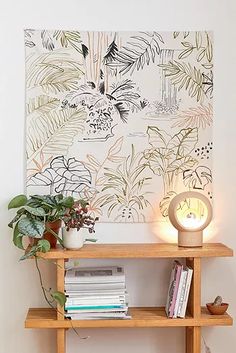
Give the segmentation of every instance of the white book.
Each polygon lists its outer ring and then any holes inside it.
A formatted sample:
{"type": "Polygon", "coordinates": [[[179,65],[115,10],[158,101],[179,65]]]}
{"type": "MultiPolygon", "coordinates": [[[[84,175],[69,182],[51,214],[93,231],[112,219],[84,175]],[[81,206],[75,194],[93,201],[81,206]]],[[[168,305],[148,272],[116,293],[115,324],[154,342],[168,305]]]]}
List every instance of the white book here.
{"type": "Polygon", "coordinates": [[[188,272],[187,268],[185,268],[186,272],[185,280],[184,280],[181,292],[180,299],[178,307],[177,317],[180,317],[181,310],[183,305],[184,298],[186,286],[188,274],[188,272]]]}
{"type": "Polygon", "coordinates": [[[98,283],[121,282],[125,282],[124,268],[120,267],[88,267],[82,268],[84,267],[78,267],[80,268],[75,268],[67,270],[66,273],[65,279],[65,283],[98,283]]]}
{"type": "Polygon", "coordinates": [[[98,301],[100,300],[104,301],[111,300],[126,300],[127,296],[125,295],[111,296],[105,295],[107,296],[97,296],[79,297],[72,297],[68,296],[67,299],[69,301],[88,301],[98,301]]]}
{"type": "Polygon", "coordinates": [[[116,296],[120,296],[128,295],[125,289],[117,289],[117,290],[110,289],[108,290],[104,290],[86,291],[81,291],[83,290],[77,291],[70,291],[66,290],[65,292],[66,296],[73,297],[83,298],[92,297],[98,297],[98,298],[106,296],[111,296],[109,297],[116,296]]]}
{"type": "Polygon", "coordinates": [[[179,304],[180,306],[181,293],[183,296],[183,287],[185,286],[187,275],[187,270],[185,269],[183,269],[181,273],[179,284],[176,300],[174,309],[174,313],[173,318],[177,318],[178,314],[179,304]]]}
{"type": "Polygon", "coordinates": [[[92,313],[74,314],[68,314],[64,315],[68,318],[70,318],[73,320],[89,320],[108,319],[129,319],[132,317],[129,315],[127,315],[127,313],[114,312],[112,313],[92,313]]]}
{"type": "Polygon", "coordinates": [[[98,313],[117,312],[126,312],[128,311],[128,307],[126,306],[124,306],[120,308],[113,308],[103,309],[105,308],[99,309],[80,309],[79,311],[75,309],[76,310],[71,309],[66,311],[67,313],[68,314],[89,313],[93,312],[98,313]]]}
{"type": "Polygon", "coordinates": [[[96,306],[103,305],[115,305],[124,304],[127,302],[124,300],[111,300],[107,299],[107,300],[86,301],[68,300],[66,302],[66,306],[77,305],[92,305],[96,306]]]}
{"type": "Polygon", "coordinates": [[[186,313],[186,311],[188,300],[190,289],[191,283],[193,272],[193,270],[192,269],[188,267],[187,269],[188,271],[186,285],[184,296],[183,303],[180,313],[179,317],[184,318],[186,313]]]}
{"type": "Polygon", "coordinates": [[[123,282],[117,282],[113,283],[93,283],[83,284],[77,283],[79,284],[65,284],[65,290],[68,291],[91,291],[103,290],[116,289],[120,290],[121,289],[125,290],[125,283],[123,282]]]}

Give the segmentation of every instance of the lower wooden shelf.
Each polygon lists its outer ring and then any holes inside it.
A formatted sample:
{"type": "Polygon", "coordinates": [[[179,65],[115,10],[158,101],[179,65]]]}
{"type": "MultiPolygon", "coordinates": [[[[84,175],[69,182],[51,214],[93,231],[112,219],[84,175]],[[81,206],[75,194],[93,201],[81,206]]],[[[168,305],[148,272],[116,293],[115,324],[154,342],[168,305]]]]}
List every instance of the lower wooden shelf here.
{"type": "Polygon", "coordinates": [[[133,319],[123,320],[114,319],[102,320],[72,320],[56,320],[56,311],[50,308],[30,308],[25,321],[25,328],[48,328],[55,329],[62,328],[67,329],[72,328],[72,322],[74,328],[112,328],[155,327],[165,327],[214,326],[229,326],[233,324],[233,319],[227,314],[214,316],[209,314],[206,308],[202,306],[200,318],[194,318],[188,315],[183,319],[171,319],[166,317],[165,311],[164,307],[135,307],[128,309],[133,319]]]}

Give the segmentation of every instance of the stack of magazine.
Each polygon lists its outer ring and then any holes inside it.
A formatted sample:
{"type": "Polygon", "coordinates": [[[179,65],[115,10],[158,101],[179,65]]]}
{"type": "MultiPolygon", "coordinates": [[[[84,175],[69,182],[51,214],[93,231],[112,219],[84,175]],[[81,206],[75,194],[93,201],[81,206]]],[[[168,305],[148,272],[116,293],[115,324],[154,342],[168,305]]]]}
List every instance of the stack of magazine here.
{"type": "Polygon", "coordinates": [[[126,289],[124,269],[121,267],[91,267],[87,268],[74,268],[66,270],[65,283],[65,293],[67,298],[65,308],[66,313],[65,316],[74,320],[99,319],[127,319],[131,317],[128,314],[128,299],[126,289]]]}
{"type": "Polygon", "coordinates": [[[192,277],[193,271],[190,267],[185,267],[178,261],[174,261],[172,269],[168,293],[167,298],[166,308],[166,313],[168,317],[173,318],[178,318],[176,317],[184,318],[186,313],[187,304],[188,300],[192,277]]]}

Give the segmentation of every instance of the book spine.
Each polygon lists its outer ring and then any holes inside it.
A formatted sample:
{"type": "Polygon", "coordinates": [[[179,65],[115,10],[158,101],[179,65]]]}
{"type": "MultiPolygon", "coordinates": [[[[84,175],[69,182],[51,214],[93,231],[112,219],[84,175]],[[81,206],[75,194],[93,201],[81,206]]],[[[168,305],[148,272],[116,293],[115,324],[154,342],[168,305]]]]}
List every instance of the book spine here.
{"type": "Polygon", "coordinates": [[[182,308],[180,313],[180,317],[183,318],[185,317],[186,311],[188,300],[190,289],[192,277],[193,271],[192,269],[188,268],[188,272],[186,285],[184,297],[182,308]]]}
{"type": "Polygon", "coordinates": [[[176,300],[179,284],[181,273],[183,268],[184,267],[177,262],[176,263],[176,276],[174,281],[173,296],[171,303],[171,305],[169,311],[169,317],[171,317],[172,318],[174,314],[174,311],[176,300]]]}
{"type": "Polygon", "coordinates": [[[177,317],[181,316],[180,315],[180,314],[182,307],[183,304],[185,291],[186,287],[187,279],[188,272],[185,268],[184,274],[184,278],[182,287],[180,297],[177,313],[177,317]]]}
{"type": "Polygon", "coordinates": [[[179,283],[176,299],[174,310],[173,318],[177,318],[178,310],[180,302],[181,292],[182,294],[183,285],[185,277],[186,271],[184,270],[182,270],[180,278],[179,283]]]}

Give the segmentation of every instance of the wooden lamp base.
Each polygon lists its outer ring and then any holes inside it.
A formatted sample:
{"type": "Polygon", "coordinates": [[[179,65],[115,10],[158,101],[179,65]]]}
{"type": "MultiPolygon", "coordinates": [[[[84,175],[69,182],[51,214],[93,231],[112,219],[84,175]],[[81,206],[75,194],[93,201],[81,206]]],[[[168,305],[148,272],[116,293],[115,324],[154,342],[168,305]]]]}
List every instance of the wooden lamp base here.
{"type": "Polygon", "coordinates": [[[203,232],[201,231],[179,231],[178,234],[178,246],[183,247],[202,247],[203,243],[203,232]]]}

